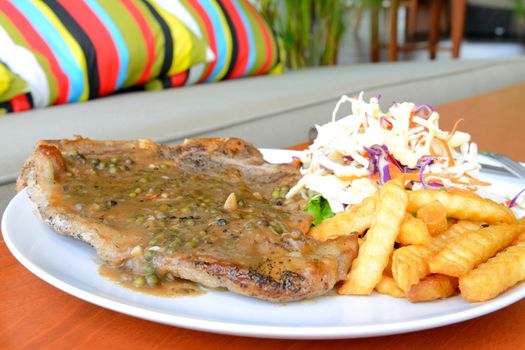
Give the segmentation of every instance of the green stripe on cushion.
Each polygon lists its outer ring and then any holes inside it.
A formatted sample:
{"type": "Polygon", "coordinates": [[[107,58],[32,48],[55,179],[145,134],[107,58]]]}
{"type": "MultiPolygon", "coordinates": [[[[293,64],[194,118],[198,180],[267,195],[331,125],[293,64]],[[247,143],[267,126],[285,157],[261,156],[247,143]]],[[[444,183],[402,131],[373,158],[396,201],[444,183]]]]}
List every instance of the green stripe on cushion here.
{"type": "Polygon", "coordinates": [[[28,85],[24,80],[9,70],[7,66],[0,62],[0,102],[5,102],[10,100],[24,93],[24,92],[28,85]]]}

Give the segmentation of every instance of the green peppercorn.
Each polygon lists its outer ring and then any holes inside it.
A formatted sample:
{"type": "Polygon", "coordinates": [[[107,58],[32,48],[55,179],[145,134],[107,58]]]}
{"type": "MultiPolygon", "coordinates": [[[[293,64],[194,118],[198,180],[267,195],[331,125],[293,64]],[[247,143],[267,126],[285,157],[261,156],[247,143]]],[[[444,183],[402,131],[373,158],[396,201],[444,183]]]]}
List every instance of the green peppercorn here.
{"type": "Polygon", "coordinates": [[[276,233],[281,234],[285,231],[284,230],[282,226],[278,224],[274,224],[273,226],[272,224],[272,227],[276,233]]]}
{"type": "Polygon", "coordinates": [[[151,287],[156,286],[159,282],[159,278],[154,274],[147,274],[145,278],[146,279],[146,283],[151,287]]]}
{"type": "Polygon", "coordinates": [[[145,267],[145,273],[148,274],[153,274],[155,273],[155,269],[153,265],[149,264],[148,263],[145,267]]]}
{"type": "Polygon", "coordinates": [[[154,258],[155,252],[152,250],[146,250],[144,253],[144,258],[146,261],[150,261],[154,258]]]}
{"type": "Polygon", "coordinates": [[[138,276],[134,278],[133,282],[132,282],[135,287],[140,288],[146,285],[146,279],[142,276],[138,276]]]}
{"type": "Polygon", "coordinates": [[[129,192],[129,197],[134,198],[138,195],[136,194],[138,193],[132,192],[130,194],[129,192]]]}

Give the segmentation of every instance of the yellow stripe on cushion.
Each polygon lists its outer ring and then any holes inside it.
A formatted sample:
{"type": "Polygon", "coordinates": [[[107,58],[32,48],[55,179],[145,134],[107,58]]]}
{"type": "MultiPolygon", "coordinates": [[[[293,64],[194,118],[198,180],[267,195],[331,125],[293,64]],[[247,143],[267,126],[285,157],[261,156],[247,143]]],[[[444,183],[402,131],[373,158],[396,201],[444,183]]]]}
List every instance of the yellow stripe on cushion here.
{"type": "Polygon", "coordinates": [[[50,8],[42,2],[33,0],[33,4],[38,7],[45,16],[55,28],[59,33],[66,43],[70,50],[76,62],[82,70],[83,78],[83,91],[78,101],[87,101],[89,96],[89,92],[86,60],[83,52],[81,48],[77,42],[58,18],[50,8]]]}
{"type": "Polygon", "coordinates": [[[155,9],[162,17],[169,27],[171,32],[174,43],[174,52],[173,61],[167,75],[170,76],[185,71],[195,62],[203,62],[206,58],[206,45],[194,35],[182,22],[158,5],[155,1],[151,2],[155,9]]]}
{"type": "Polygon", "coordinates": [[[0,64],[0,96],[1,96],[9,89],[10,85],[10,80],[9,73],[7,69],[4,65],[0,64]]]}

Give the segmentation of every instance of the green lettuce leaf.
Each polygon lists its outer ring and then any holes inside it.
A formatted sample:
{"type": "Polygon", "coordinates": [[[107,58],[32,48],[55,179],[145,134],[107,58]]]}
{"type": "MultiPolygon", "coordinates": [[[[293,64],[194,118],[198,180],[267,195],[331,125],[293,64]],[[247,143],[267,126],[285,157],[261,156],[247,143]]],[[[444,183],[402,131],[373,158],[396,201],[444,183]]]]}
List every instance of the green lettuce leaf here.
{"type": "Polygon", "coordinates": [[[320,195],[316,195],[310,199],[306,207],[305,211],[314,217],[314,221],[313,222],[314,226],[318,225],[325,219],[333,217],[336,214],[332,211],[328,202],[325,198],[320,195]]]}

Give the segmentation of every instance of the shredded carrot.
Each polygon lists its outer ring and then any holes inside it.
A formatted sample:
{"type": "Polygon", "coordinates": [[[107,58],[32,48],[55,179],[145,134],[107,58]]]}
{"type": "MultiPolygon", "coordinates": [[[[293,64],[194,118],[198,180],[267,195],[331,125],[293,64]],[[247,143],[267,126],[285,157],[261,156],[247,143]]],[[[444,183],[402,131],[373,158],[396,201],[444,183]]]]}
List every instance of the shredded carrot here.
{"type": "MultiPolygon", "coordinates": [[[[470,181],[468,182],[461,181],[450,175],[430,173],[428,174],[422,174],[425,179],[430,176],[447,179],[456,184],[463,185],[471,185],[488,186],[492,185],[490,183],[481,181],[469,176],[470,181]]],[[[404,174],[404,180],[407,181],[420,181],[419,173],[415,172],[417,173],[408,173],[404,174]]]]}
{"type": "Polygon", "coordinates": [[[415,115],[414,111],[413,110],[410,112],[409,119],[409,127],[413,127],[415,123],[413,122],[413,118],[415,115]]]}
{"type": "Polygon", "coordinates": [[[454,187],[449,187],[451,188],[447,188],[447,192],[450,193],[458,193],[471,196],[474,197],[479,197],[479,195],[478,195],[472,191],[467,190],[462,188],[454,187]]]}
{"type": "Polygon", "coordinates": [[[447,143],[450,140],[457,130],[458,125],[465,119],[461,118],[460,117],[455,123],[446,140],[447,143]]]}
{"type": "Polygon", "coordinates": [[[394,163],[389,162],[389,172],[392,178],[395,178],[402,174],[403,174],[399,168],[393,164],[394,163]]]}

